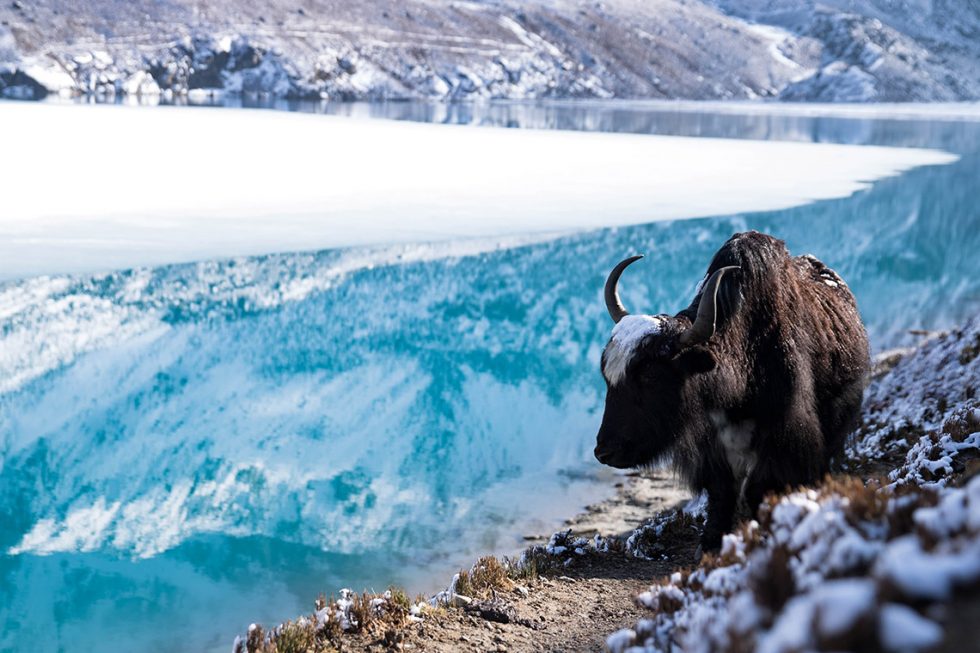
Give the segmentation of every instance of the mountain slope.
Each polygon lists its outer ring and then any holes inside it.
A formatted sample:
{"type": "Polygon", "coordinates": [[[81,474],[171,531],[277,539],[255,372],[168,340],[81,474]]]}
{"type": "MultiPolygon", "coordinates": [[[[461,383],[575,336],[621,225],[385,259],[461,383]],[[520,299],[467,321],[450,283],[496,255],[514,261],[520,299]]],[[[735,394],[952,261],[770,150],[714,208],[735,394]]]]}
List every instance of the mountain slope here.
{"type": "Polygon", "coordinates": [[[96,0],[79,5],[68,0],[15,0],[0,7],[0,95],[35,99],[47,93],[156,96],[205,89],[275,96],[336,99],[608,97],[639,98],[837,100],[874,101],[975,99],[980,96],[980,8],[968,2],[924,2],[917,6],[890,0],[815,3],[808,0],[693,0],[608,0],[602,1],[558,0],[458,2],[435,0],[340,2],[336,0],[301,0],[286,4],[260,0],[197,2],[190,0],[96,0]]]}

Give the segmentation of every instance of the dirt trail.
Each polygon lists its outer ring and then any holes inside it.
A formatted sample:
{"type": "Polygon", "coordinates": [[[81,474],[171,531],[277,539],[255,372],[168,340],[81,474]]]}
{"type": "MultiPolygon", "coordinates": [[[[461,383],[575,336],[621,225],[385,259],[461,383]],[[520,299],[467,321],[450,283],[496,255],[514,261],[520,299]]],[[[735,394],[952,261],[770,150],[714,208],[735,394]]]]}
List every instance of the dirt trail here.
{"type": "MultiPolygon", "coordinates": [[[[500,607],[499,614],[453,609],[426,614],[424,622],[403,629],[396,640],[362,636],[344,640],[344,651],[371,650],[375,651],[406,650],[439,652],[462,651],[558,652],[605,651],[605,638],[617,629],[630,627],[650,612],[635,605],[633,597],[648,588],[653,580],[694,564],[694,553],[697,547],[697,532],[693,531],[666,543],[665,556],[659,560],[646,560],[626,555],[588,555],[574,560],[572,565],[543,573],[535,579],[517,583],[513,589],[499,592],[490,602],[500,607]]],[[[591,538],[595,534],[625,536],[658,512],[686,501],[689,495],[669,472],[647,471],[624,474],[616,484],[617,494],[608,500],[586,507],[582,513],[566,522],[573,535],[591,538]]],[[[544,538],[528,537],[529,544],[543,544],[544,538]]]]}
{"type": "Polygon", "coordinates": [[[527,597],[521,597],[516,589],[508,598],[522,622],[498,623],[454,610],[429,621],[407,636],[403,643],[403,650],[438,651],[517,651],[522,652],[605,651],[604,642],[609,633],[632,625],[650,612],[633,604],[633,596],[648,588],[653,579],[692,563],[696,543],[693,537],[689,545],[666,561],[649,561],[616,556],[603,556],[562,573],[545,575],[526,585],[527,597]]]}

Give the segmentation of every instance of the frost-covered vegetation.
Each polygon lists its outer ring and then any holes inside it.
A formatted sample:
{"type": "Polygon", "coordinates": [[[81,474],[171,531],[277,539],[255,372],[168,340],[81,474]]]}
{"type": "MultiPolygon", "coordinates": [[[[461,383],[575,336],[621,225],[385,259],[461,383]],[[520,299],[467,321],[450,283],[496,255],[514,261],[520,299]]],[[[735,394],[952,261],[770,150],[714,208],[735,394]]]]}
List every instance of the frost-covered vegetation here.
{"type": "Polygon", "coordinates": [[[526,555],[519,560],[500,560],[491,556],[481,558],[469,571],[463,570],[456,574],[446,589],[429,598],[419,596],[412,602],[402,590],[392,588],[382,594],[358,593],[343,588],[337,597],[317,599],[314,613],[280,625],[266,633],[257,623],[250,626],[246,635],[237,637],[233,649],[234,653],[304,653],[308,651],[325,652],[373,642],[389,649],[403,642],[405,629],[438,618],[448,610],[460,610],[488,621],[504,622],[521,621],[509,604],[497,597],[498,591],[527,596],[528,590],[519,583],[537,574],[535,562],[526,555]]]}
{"type": "MultiPolygon", "coordinates": [[[[659,580],[634,598],[650,615],[606,638],[610,651],[743,651],[860,650],[915,651],[963,645],[951,640],[948,627],[961,604],[976,603],[980,581],[980,402],[980,317],[976,317],[961,330],[934,336],[915,350],[879,357],[881,364],[865,398],[864,425],[848,445],[841,471],[818,485],[768,497],[755,520],[748,520],[724,539],[721,551],[659,580]]],[[[236,644],[236,652],[315,651],[372,645],[394,647],[424,623],[437,629],[442,618],[456,610],[480,621],[534,625],[514,606],[538,577],[564,577],[565,570],[613,558],[670,560],[694,540],[704,518],[704,501],[696,499],[687,505],[660,513],[626,537],[579,537],[566,530],[554,534],[546,544],[530,547],[517,559],[484,558],[454,577],[446,590],[411,603],[403,593],[389,591],[383,595],[355,595],[346,589],[333,601],[318,600],[315,613],[265,633],[255,625],[236,644]]]]}
{"type": "MultiPolygon", "coordinates": [[[[864,424],[847,449],[844,475],[827,479],[822,485],[768,498],[758,517],[725,538],[720,555],[707,557],[697,568],[675,572],[636,597],[651,616],[608,637],[607,644],[612,651],[732,651],[869,650],[908,651],[932,649],[944,640],[944,626],[955,617],[957,600],[975,600],[980,584],[980,428],[980,319],[973,319],[963,330],[937,336],[902,358],[893,369],[876,377],[865,398],[864,424]]],[[[661,517],[654,528],[662,532],[671,521],[661,517]]]]}

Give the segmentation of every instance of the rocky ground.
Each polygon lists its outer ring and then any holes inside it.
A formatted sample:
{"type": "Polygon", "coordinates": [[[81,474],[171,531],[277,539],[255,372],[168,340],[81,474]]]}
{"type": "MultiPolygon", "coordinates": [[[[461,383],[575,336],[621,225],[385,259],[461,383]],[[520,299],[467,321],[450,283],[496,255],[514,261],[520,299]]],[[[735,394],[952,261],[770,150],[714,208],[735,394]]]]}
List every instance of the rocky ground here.
{"type": "Polygon", "coordinates": [[[763,651],[783,653],[805,650],[980,651],[980,482],[980,319],[978,315],[960,330],[930,336],[916,349],[881,356],[865,400],[863,425],[854,436],[837,473],[816,486],[768,497],[757,520],[746,520],[724,540],[720,554],[695,559],[704,502],[683,499],[670,477],[656,472],[625,476],[614,499],[591,507],[544,543],[533,545],[517,561],[486,558],[456,576],[444,592],[412,601],[396,591],[379,597],[355,596],[344,589],[338,598],[318,600],[315,613],[266,632],[256,625],[234,645],[237,652],[362,650],[477,651],[763,651]]]}
{"type": "Polygon", "coordinates": [[[279,4],[264,0],[168,1],[144,0],[4,0],[0,5],[0,97],[35,99],[51,94],[138,98],[142,101],[208,101],[223,94],[343,100],[525,98],[596,98],[777,99],[819,101],[945,101],[980,98],[980,5],[965,1],[907,2],[899,0],[550,0],[517,1],[379,0],[296,0],[279,4]]]}

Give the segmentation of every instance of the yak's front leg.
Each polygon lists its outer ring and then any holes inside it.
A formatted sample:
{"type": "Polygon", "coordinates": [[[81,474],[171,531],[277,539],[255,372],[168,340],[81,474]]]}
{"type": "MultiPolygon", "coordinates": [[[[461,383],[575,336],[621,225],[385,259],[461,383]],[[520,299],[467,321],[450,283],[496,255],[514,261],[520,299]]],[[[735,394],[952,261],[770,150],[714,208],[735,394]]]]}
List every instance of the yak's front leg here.
{"type": "Polygon", "coordinates": [[[738,496],[733,490],[734,480],[728,467],[716,469],[707,488],[708,503],[707,510],[707,519],[701,538],[700,552],[715,552],[720,548],[723,535],[729,532],[733,526],[738,496]]]}

